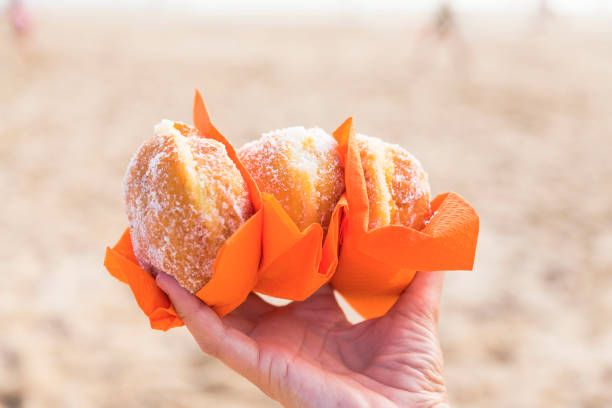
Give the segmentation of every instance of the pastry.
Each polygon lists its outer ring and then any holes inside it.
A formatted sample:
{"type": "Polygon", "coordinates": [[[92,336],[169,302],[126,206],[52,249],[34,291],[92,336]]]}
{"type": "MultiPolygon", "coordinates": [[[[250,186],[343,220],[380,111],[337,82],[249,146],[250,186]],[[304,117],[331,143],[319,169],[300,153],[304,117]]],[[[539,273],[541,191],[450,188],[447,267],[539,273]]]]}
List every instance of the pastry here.
{"type": "Polygon", "coordinates": [[[300,231],[314,223],[319,223],[326,230],[334,208],[344,190],[344,173],[337,150],[337,143],[333,137],[319,128],[290,127],[265,133],[258,139],[244,145],[238,152],[239,158],[256,182],[261,191],[273,195],[298,227],[300,231]]]}
{"type": "Polygon", "coordinates": [[[431,210],[430,203],[430,188],[427,175],[418,160],[403,148],[397,145],[384,142],[377,138],[356,134],[356,144],[359,150],[366,183],[369,206],[369,215],[368,228],[372,229],[390,225],[401,225],[419,230],[423,228],[430,217],[431,210]]]}
{"type": "Polygon", "coordinates": [[[221,246],[253,213],[247,185],[235,164],[229,157],[223,144],[217,141],[199,136],[196,129],[183,123],[164,120],[155,127],[155,136],[142,144],[128,166],[124,182],[124,195],[134,252],[141,266],[154,275],[160,270],[171,275],[185,288],[194,294],[212,278],[214,261],[221,246]]]}

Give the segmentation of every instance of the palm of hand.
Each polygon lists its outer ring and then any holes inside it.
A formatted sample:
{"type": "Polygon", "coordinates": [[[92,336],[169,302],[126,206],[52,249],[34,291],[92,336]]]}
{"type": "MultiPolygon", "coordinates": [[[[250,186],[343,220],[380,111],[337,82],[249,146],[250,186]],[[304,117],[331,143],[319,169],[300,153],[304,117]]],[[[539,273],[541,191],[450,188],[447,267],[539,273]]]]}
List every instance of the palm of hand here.
{"type": "Polygon", "coordinates": [[[441,406],[446,404],[446,394],[443,380],[442,357],[437,338],[437,305],[440,293],[427,287],[429,279],[418,275],[419,281],[412,284],[388,313],[382,317],[351,325],[339,307],[329,286],[325,286],[304,302],[294,302],[284,307],[274,307],[253,294],[241,307],[221,320],[208,308],[181,288],[169,277],[158,278],[158,283],[170,296],[177,310],[204,351],[217,357],[253,382],[271,397],[288,406],[441,406]],[[211,331],[215,323],[220,332],[211,331]]]}

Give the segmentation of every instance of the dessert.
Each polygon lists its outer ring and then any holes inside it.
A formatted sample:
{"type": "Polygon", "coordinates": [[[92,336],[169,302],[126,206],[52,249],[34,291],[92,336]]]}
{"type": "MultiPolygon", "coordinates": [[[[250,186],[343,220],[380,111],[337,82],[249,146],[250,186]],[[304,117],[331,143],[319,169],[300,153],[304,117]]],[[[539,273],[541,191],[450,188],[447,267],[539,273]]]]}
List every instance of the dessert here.
{"type": "Polygon", "coordinates": [[[212,278],[214,261],[221,246],[253,213],[247,185],[235,164],[229,157],[223,144],[217,141],[199,136],[196,129],[183,123],[164,120],[155,127],[155,136],[141,145],[129,164],[124,181],[124,195],[134,252],[141,266],[154,275],[160,270],[173,276],[182,286],[194,294],[212,278]]]}
{"type": "Polygon", "coordinates": [[[401,225],[419,230],[423,228],[431,216],[430,197],[430,188],[427,175],[418,160],[403,148],[397,145],[384,142],[377,138],[356,134],[356,144],[359,150],[366,183],[369,206],[369,212],[368,229],[378,228],[388,225],[401,225]]]}
{"type": "Polygon", "coordinates": [[[313,223],[319,223],[326,230],[334,208],[344,190],[344,173],[337,150],[337,143],[333,137],[319,128],[290,127],[265,133],[257,140],[245,144],[238,152],[239,158],[256,182],[261,191],[273,195],[301,231],[313,223]]]}

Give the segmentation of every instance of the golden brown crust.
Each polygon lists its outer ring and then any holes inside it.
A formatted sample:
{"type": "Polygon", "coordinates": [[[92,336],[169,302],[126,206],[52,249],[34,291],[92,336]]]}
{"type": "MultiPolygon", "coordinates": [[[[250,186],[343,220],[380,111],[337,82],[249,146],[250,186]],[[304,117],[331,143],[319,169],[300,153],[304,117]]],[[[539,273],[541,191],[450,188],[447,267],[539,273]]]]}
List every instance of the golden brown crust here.
{"type": "Polygon", "coordinates": [[[142,267],[154,274],[158,271],[163,271],[175,277],[182,286],[194,293],[206,284],[212,276],[213,265],[218,251],[225,242],[253,212],[246,184],[237,168],[228,156],[224,146],[216,141],[199,137],[195,129],[183,124],[172,122],[169,126],[164,120],[165,127],[140,147],[128,166],[124,182],[124,194],[134,251],[142,267]]]}
{"type": "Polygon", "coordinates": [[[337,143],[332,136],[317,128],[307,129],[299,126],[266,133],[259,139],[244,145],[238,152],[239,158],[253,177],[261,191],[274,195],[301,231],[312,223],[320,223],[326,230],[334,208],[344,190],[344,173],[337,151],[337,143]]]}
{"type": "Polygon", "coordinates": [[[427,175],[416,158],[399,146],[384,142],[379,139],[358,134],[356,139],[360,154],[366,182],[369,204],[369,217],[368,228],[371,229],[393,224],[402,225],[421,230],[431,216],[430,199],[430,189],[427,175]]]}

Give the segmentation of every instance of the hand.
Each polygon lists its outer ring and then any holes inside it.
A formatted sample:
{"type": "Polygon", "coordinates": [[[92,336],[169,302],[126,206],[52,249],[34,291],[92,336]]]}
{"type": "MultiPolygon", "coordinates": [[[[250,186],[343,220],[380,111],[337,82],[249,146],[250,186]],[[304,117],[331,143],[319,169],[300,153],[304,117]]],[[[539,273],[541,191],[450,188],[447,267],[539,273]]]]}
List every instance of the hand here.
{"type": "Polygon", "coordinates": [[[203,351],[217,358],[255,384],[270,397],[289,407],[392,407],[448,407],[443,374],[443,361],[437,333],[438,310],[443,282],[443,272],[418,272],[412,282],[386,316],[351,325],[346,319],[335,299],[331,288],[327,284],[305,301],[292,303],[283,307],[274,307],[253,293],[236,311],[222,318],[197,298],[181,287],[168,275],[161,273],[156,277],[157,284],[170,298],[176,310],[203,351]]]}

